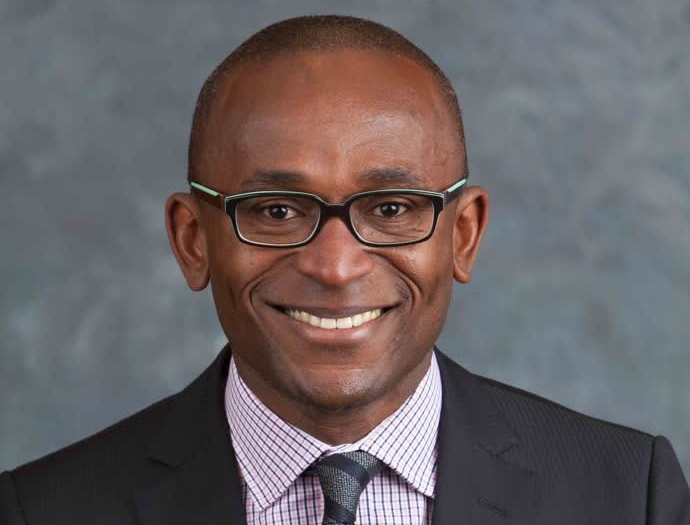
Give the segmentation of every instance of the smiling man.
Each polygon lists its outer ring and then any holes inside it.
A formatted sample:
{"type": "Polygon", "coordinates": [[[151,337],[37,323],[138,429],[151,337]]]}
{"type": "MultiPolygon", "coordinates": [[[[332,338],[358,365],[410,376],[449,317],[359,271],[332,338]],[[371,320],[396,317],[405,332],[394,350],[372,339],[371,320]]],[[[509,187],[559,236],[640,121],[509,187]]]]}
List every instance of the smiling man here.
{"type": "Polygon", "coordinates": [[[399,34],[372,22],[345,16],[291,18],[260,31],[232,53],[209,77],[199,96],[189,144],[189,192],[172,194],[166,205],[168,238],[189,288],[198,291],[210,285],[220,322],[229,342],[214,363],[185,390],[75,445],[0,476],[0,524],[12,524],[357,524],[690,525],[690,492],[668,440],[584,416],[520,390],[471,374],[434,348],[448,310],[453,280],[468,283],[488,219],[488,195],[481,187],[469,186],[463,127],[459,107],[449,81],[431,59],[399,34]]]}

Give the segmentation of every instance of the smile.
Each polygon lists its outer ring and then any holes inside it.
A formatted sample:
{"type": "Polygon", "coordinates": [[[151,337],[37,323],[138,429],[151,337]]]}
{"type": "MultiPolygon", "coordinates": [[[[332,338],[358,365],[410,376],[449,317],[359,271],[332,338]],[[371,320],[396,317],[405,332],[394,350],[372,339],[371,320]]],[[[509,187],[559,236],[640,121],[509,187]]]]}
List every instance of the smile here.
{"type": "Polygon", "coordinates": [[[363,325],[381,316],[383,310],[380,308],[356,314],[352,316],[339,318],[322,318],[301,310],[285,310],[286,315],[295,320],[313,326],[328,330],[341,329],[347,329],[363,325]]]}

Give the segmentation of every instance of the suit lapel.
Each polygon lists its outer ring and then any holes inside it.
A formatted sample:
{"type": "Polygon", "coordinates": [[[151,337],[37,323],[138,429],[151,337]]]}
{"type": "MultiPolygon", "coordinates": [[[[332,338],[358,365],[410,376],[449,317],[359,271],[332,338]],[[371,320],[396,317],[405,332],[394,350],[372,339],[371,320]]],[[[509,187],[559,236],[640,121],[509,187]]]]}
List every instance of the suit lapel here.
{"type": "Polygon", "coordinates": [[[241,496],[241,486],[224,410],[223,395],[227,374],[230,352],[227,346],[210,367],[171,402],[171,411],[158,436],[154,438],[149,448],[149,458],[153,463],[167,467],[171,472],[158,483],[135,492],[135,500],[142,525],[187,525],[194,523],[202,525],[246,524],[244,507],[241,496]]]}
{"type": "Polygon", "coordinates": [[[488,387],[477,378],[442,354],[437,351],[443,386],[443,400],[439,436],[438,473],[434,506],[433,525],[532,525],[538,497],[536,473],[528,466],[506,459],[519,449],[519,439],[510,427],[493,399],[488,387]]]}

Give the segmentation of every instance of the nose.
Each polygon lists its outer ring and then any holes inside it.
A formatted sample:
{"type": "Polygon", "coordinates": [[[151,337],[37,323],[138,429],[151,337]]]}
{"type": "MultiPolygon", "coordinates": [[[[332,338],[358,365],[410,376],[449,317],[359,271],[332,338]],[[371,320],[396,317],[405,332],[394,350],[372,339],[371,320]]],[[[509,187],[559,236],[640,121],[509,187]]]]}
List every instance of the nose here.
{"type": "Polygon", "coordinates": [[[350,231],[344,221],[339,218],[332,217],[327,219],[316,237],[296,254],[295,264],[299,272],[327,286],[343,286],[364,276],[373,270],[374,260],[369,248],[359,242],[350,231]]]}

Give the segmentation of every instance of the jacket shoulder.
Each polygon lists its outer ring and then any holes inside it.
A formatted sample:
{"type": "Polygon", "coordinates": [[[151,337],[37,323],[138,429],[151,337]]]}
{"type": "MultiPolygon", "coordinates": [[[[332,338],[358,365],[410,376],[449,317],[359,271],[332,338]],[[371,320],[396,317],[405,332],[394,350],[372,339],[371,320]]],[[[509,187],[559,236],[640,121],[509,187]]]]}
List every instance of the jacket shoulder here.
{"type": "Polygon", "coordinates": [[[454,401],[449,399],[448,406],[459,413],[470,414],[470,421],[474,421],[474,432],[481,436],[493,436],[500,431],[504,445],[500,450],[494,450],[502,459],[534,472],[547,489],[551,499],[564,505],[589,498],[608,498],[612,501],[636,501],[642,505],[646,499],[650,469],[657,438],[646,432],[587,415],[525,390],[470,372],[445,356],[440,360],[449,388],[449,396],[461,396],[454,401]]]}
{"type": "MultiPolygon", "coordinates": [[[[485,377],[475,376],[498,407],[517,437],[517,446],[507,452],[505,456],[538,472],[553,501],[559,503],[564,510],[574,501],[580,501],[572,494],[584,494],[596,506],[606,507],[606,501],[627,501],[633,514],[643,514],[649,488],[648,481],[652,464],[656,438],[647,432],[587,415],[535,394],[485,377]]],[[[585,511],[572,509],[573,515],[585,511]]]]}
{"type": "Polygon", "coordinates": [[[517,437],[517,444],[503,456],[533,470],[540,480],[544,499],[549,502],[541,507],[546,522],[569,522],[563,517],[570,516],[573,523],[633,523],[646,517],[649,523],[690,523],[690,493],[679,462],[671,445],[665,437],[587,415],[525,390],[485,377],[472,375],[499,409],[517,437]],[[602,516],[610,516],[602,521],[602,516]]]}
{"type": "Polygon", "coordinates": [[[522,428],[526,426],[530,427],[543,426],[543,430],[558,433],[568,430],[579,429],[583,432],[603,433],[612,438],[628,439],[641,444],[650,445],[655,436],[644,431],[586,414],[534,393],[496,380],[488,377],[472,374],[483,385],[514,426],[522,428]]]}
{"type": "Polygon", "coordinates": [[[451,382],[465,384],[464,392],[472,392],[467,399],[477,400],[487,398],[487,404],[483,404],[483,408],[491,410],[495,407],[517,435],[526,443],[538,443],[556,439],[573,444],[587,435],[595,436],[599,435],[615,443],[621,441],[648,448],[652,443],[654,436],[647,432],[588,415],[526,390],[471,372],[441,352],[437,352],[443,375],[451,382]]]}
{"type": "Polygon", "coordinates": [[[168,397],[86,438],[19,467],[6,475],[12,482],[18,506],[26,516],[27,522],[31,524],[54,523],[68,523],[66,516],[71,516],[72,523],[88,522],[85,517],[98,515],[102,525],[131,523],[131,507],[128,503],[132,488],[141,483],[155,482],[165,473],[166,469],[147,460],[147,448],[152,436],[155,436],[179,394],[168,397]]]}
{"type": "Polygon", "coordinates": [[[92,466],[102,464],[119,465],[126,457],[144,455],[148,441],[164,420],[170,406],[174,402],[179,393],[158,401],[139,411],[124,418],[89,436],[16,468],[13,472],[13,476],[20,479],[39,478],[52,474],[70,474],[73,469],[79,469],[82,464],[88,463],[92,466]]]}
{"type": "Polygon", "coordinates": [[[229,356],[229,349],[221,352],[209,367],[182,391],[167,397],[93,435],[41,458],[21,466],[3,475],[5,487],[11,481],[12,489],[4,492],[16,494],[17,505],[25,515],[27,522],[33,525],[65,523],[98,523],[102,525],[120,525],[136,522],[133,493],[137,489],[157,484],[169,475],[171,467],[176,466],[208,437],[212,423],[222,427],[222,380],[229,356]]]}

